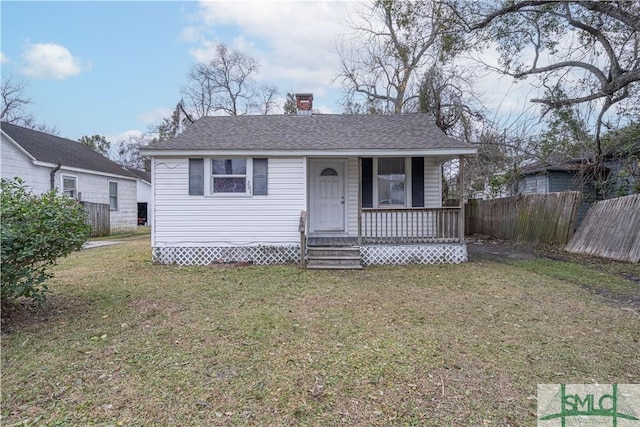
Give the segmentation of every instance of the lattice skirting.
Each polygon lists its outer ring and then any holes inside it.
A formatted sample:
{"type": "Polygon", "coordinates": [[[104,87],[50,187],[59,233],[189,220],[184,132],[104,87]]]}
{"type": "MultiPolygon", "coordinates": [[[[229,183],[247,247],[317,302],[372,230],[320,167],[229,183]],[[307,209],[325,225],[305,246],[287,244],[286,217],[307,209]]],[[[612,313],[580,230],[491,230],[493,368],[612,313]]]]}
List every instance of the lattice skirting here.
{"type": "Polygon", "coordinates": [[[462,263],[467,261],[467,249],[466,244],[417,244],[413,245],[362,245],[360,251],[363,265],[372,265],[391,264],[395,265],[418,264],[462,263]]]}
{"type": "Polygon", "coordinates": [[[193,265],[207,265],[221,263],[248,262],[259,265],[298,263],[300,259],[300,246],[292,245],[285,246],[253,246],[231,247],[154,247],[152,251],[154,262],[164,264],[193,265]]]}

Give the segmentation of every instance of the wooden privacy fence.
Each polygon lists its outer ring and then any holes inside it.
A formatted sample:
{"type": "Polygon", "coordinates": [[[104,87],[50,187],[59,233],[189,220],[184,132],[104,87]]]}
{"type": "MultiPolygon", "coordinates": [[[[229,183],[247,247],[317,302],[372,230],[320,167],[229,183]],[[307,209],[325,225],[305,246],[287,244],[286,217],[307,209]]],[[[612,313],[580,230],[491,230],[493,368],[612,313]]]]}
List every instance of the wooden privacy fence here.
{"type": "Polygon", "coordinates": [[[109,204],[103,204],[87,202],[81,202],[81,203],[87,212],[87,221],[92,227],[92,237],[110,236],[110,208],[109,204]]]}
{"type": "Polygon", "coordinates": [[[581,201],[581,193],[574,191],[569,192],[521,195],[512,197],[488,200],[469,200],[466,212],[466,228],[468,234],[483,234],[506,240],[511,240],[535,244],[543,244],[564,247],[572,234],[578,207],[581,201]]]}
{"type": "Polygon", "coordinates": [[[627,196],[598,202],[591,206],[580,226],[565,248],[568,252],[592,255],[624,261],[630,261],[636,263],[640,262],[640,194],[627,196]]]}

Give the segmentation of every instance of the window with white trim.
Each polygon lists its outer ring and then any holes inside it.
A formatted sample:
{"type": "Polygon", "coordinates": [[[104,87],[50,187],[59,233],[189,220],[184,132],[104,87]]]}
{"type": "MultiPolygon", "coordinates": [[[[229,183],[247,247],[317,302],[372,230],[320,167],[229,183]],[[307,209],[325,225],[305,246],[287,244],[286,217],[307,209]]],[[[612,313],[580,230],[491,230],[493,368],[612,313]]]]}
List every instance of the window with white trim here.
{"type": "Polygon", "coordinates": [[[204,159],[200,158],[189,158],[189,195],[204,195],[204,159]]]}
{"type": "Polygon", "coordinates": [[[269,160],[265,158],[217,157],[213,158],[188,158],[188,195],[223,196],[227,195],[264,196],[268,195],[268,172],[269,160]],[[204,178],[209,175],[209,179],[204,178]]]}
{"type": "Polygon", "coordinates": [[[250,194],[250,184],[247,179],[247,159],[243,158],[213,158],[211,161],[211,172],[212,176],[211,187],[211,193],[216,194],[224,193],[231,194],[250,194]]]}
{"type": "Polygon", "coordinates": [[[391,158],[381,158],[377,159],[377,202],[378,206],[406,206],[406,160],[402,157],[395,157],[391,158]]]}
{"type": "Polygon", "coordinates": [[[63,187],[63,194],[73,198],[77,198],[77,178],[74,176],[62,175],[63,187]]]}
{"type": "Polygon", "coordinates": [[[118,209],[118,183],[113,181],[109,181],[109,198],[110,210],[114,211],[118,209]]]}
{"type": "Polygon", "coordinates": [[[362,190],[362,208],[407,207],[424,207],[424,157],[386,157],[384,158],[362,158],[361,164],[362,168],[361,180],[362,190]]]}

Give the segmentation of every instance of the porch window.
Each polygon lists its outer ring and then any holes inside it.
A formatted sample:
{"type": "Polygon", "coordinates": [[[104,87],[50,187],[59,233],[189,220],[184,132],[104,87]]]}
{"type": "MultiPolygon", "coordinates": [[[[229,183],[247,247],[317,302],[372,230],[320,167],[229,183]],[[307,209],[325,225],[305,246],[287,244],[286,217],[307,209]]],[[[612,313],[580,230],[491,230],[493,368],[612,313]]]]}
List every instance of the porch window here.
{"type": "Polygon", "coordinates": [[[109,184],[109,198],[110,210],[114,211],[118,209],[118,183],[116,182],[110,181],[109,184]]]}
{"type": "Polygon", "coordinates": [[[65,176],[67,175],[63,176],[63,194],[68,196],[74,198],[77,196],[77,181],[76,177],[72,176],[65,176]]]}
{"type": "Polygon", "coordinates": [[[378,158],[377,182],[378,186],[378,206],[406,206],[406,197],[405,184],[406,180],[405,167],[405,158],[399,157],[393,158],[378,158]]]}
{"type": "Polygon", "coordinates": [[[241,158],[214,158],[211,163],[212,167],[212,193],[216,194],[223,193],[234,193],[236,194],[248,192],[247,183],[247,159],[241,158]]]}

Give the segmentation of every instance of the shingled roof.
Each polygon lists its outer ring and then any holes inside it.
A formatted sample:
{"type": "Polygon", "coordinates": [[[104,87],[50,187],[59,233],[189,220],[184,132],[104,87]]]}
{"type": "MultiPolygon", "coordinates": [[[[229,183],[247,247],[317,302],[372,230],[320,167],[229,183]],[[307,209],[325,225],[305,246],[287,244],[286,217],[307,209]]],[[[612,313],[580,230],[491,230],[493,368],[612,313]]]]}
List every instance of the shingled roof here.
{"type": "Polygon", "coordinates": [[[251,150],[300,151],[381,150],[476,149],[473,145],[448,137],[436,126],[431,118],[424,114],[380,115],[321,115],[304,116],[288,115],[244,116],[216,116],[204,117],[192,124],[181,134],[174,138],[149,144],[143,151],[205,150],[226,151],[251,150]]]}
{"type": "Polygon", "coordinates": [[[1,129],[16,143],[38,161],[54,164],[60,163],[64,166],[135,178],[133,174],[107,158],[79,142],[7,123],[2,121],[1,129]]]}

